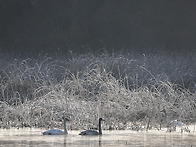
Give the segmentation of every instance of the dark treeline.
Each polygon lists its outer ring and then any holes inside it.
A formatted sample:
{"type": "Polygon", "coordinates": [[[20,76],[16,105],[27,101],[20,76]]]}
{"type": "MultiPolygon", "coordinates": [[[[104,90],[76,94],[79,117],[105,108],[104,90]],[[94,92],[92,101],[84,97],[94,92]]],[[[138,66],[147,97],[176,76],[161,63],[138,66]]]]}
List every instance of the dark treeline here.
{"type": "Polygon", "coordinates": [[[183,0],[174,1],[168,0],[123,0],[119,1],[109,0],[100,0],[96,1],[90,0],[40,0],[0,0],[0,47],[1,51],[40,51],[52,52],[57,50],[68,51],[69,49],[82,52],[98,50],[103,48],[110,51],[125,48],[152,51],[149,49],[180,50],[190,50],[194,51],[196,44],[195,40],[196,36],[196,8],[195,10],[196,1],[192,0],[187,1],[183,0]]]}

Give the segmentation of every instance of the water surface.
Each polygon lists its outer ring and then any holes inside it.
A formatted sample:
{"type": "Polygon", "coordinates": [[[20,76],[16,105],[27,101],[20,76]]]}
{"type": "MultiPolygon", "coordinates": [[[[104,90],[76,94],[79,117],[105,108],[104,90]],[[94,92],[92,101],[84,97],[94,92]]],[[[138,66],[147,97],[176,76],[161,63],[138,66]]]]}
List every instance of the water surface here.
{"type": "Polygon", "coordinates": [[[66,146],[75,147],[106,147],[104,146],[119,147],[130,146],[134,147],[138,146],[139,147],[175,147],[173,146],[180,147],[196,147],[196,132],[184,133],[176,132],[168,133],[164,131],[159,131],[137,132],[129,130],[117,131],[107,131],[103,130],[103,135],[99,136],[82,136],[78,135],[80,131],[69,131],[69,135],[58,135],[54,136],[42,135],[43,130],[39,129],[0,129],[0,146],[5,147],[23,147],[27,146],[34,147],[34,146],[39,147],[51,146],[60,147],[66,146]]]}

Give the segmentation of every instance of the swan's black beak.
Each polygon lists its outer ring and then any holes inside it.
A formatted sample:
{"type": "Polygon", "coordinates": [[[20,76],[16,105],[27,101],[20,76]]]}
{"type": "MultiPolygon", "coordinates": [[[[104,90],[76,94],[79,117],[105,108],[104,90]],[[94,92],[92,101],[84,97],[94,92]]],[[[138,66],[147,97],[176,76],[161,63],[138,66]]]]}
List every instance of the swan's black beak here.
{"type": "Polygon", "coordinates": [[[66,121],[70,121],[70,119],[64,116],[62,118],[66,120],[66,121]]]}
{"type": "Polygon", "coordinates": [[[164,113],[166,114],[166,110],[164,109],[159,112],[164,113]]]}
{"type": "Polygon", "coordinates": [[[104,121],[104,119],[103,118],[99,118],[99,121],[104,121]]]}

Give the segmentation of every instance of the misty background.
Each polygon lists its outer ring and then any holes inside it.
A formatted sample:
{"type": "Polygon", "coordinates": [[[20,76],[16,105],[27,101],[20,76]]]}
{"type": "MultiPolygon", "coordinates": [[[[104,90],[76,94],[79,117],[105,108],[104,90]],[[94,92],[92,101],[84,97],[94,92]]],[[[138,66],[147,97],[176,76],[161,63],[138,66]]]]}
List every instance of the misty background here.
{"type": "Polygon", "coordinates": [[[149,126],[156,128],[161,125],[162,118],[159,118],[161,110],[165,109],[173,120],[180,120],[185,124],[195,123],[196,113],[196,44],[195,40],[196,36],[196,0],[190,0],[71,0],[0,0],[0,128],[23,127],[55,127],[59,128],[63,125],[58,116],[65,112],[76,119],[67,128],[75,130],[86,128],[96,128],[92,126],[86,126],[90,122],[96,125],[98,117],[109,118],[104,124],[105,128],[119,129],[136,128],[148,130],[149,126]],[[142,126],[148,126],[146,129],[142,126]]]}
{"type": "Polygon", "coordinates": [[[185,0],[149,0],[123,0],[119,1],[109,0],[100,0],[96,1],[88,0],[56,0],[58,1],[50,0],[0,0],[0,51],[30,52],[43,52],[52,53],[55,51],[61,51],[66,52],[70,50],[80,53],[85,52],[92,52],[104,49],[109,52],[116,51],[124,49],[129,50],[136,50],[140,52],[148,51],[149,52],[162,50],[167,51],[171,51],[172,50],[182,52],[194,51],[196,46],[195,37],[196,39],[196,8],[195,10],[196,1],[192,0],[187,1],[185,0]]]}

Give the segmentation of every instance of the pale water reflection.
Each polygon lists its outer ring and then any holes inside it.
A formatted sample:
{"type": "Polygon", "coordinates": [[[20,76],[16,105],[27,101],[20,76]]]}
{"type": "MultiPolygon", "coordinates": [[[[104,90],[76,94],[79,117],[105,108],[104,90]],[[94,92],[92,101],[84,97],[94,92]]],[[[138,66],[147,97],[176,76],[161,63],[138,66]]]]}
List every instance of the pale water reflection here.
{"type": "Polygon", "coordinates": [[[80,147],[84,146],[93,147],[105,147],[109,146],[116,147],[130,146],[134,147],[138,146],[139,147],[174,147],[172,146],[181,147],[196,147],[196,132],[184,133],[177,132],[171,133],[167,133],[164,131],[156,131],[140,132],[136,132],[128,130],[122,131],[107,131],[103,130],[103,135],[99,136],[82,136],[78,135],[80,131],[69,131],[68,135],[47,136],[40,133],[45,130],[35,129],[0,129],[0,147],[19,147],[23,146],[38,147],[50,146],[61,147],[65,146],[70,147],[80,147]]]}

